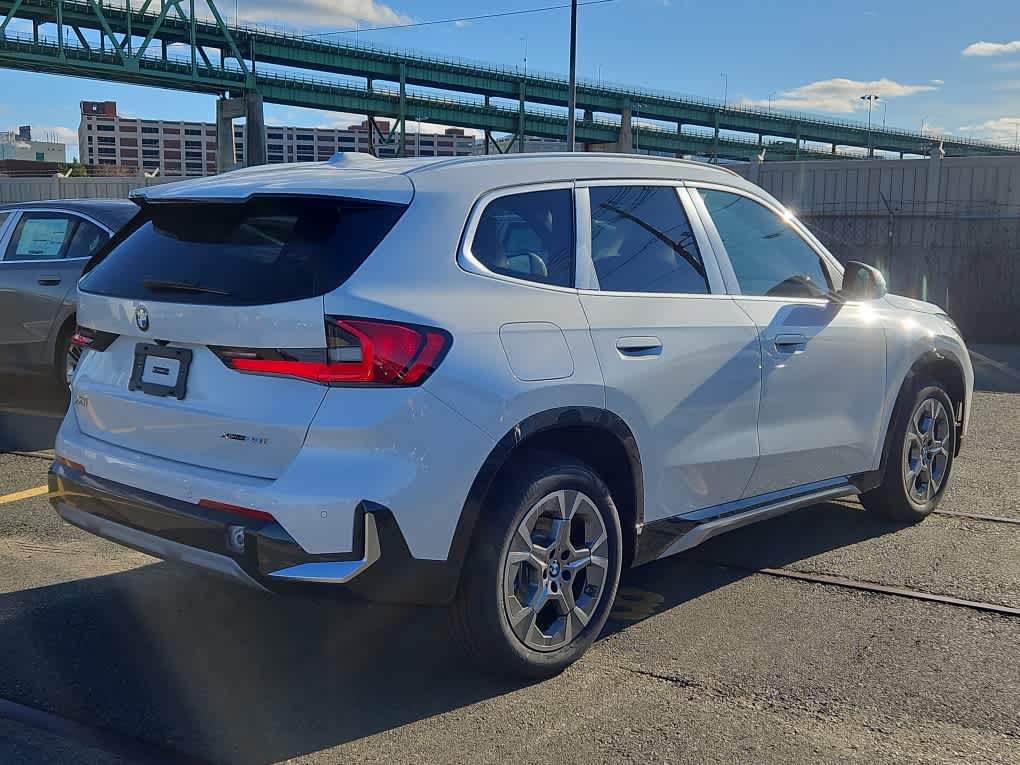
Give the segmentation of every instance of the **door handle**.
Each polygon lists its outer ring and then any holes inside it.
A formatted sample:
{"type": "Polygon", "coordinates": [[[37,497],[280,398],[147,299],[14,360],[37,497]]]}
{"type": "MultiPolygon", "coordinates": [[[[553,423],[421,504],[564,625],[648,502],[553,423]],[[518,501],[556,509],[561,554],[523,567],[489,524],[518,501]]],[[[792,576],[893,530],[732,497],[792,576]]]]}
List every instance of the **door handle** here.
{"type": "Polygon", "coordinates": [[[778,352],[785,353],[792,353],[804,350],[807,343],[807,337],[799,334],[783,334],[777,335],[773,338],[773,345],[778,352]]]}
{"type": "Polygon", "coordinates": [[[61,284],[61,277],[56,275],[43,275],[37,280],[39,285],[44,286],[55,286],[61,284]]]}
{"type": "Polygon", "coordinates": [[[624,356],[637,358],[657,356],[661,354],[663,347],[662,341],[658,338],[649,336],[647,337],[625,337],[619,338],[616,344],[617,350],[624,356]]]}

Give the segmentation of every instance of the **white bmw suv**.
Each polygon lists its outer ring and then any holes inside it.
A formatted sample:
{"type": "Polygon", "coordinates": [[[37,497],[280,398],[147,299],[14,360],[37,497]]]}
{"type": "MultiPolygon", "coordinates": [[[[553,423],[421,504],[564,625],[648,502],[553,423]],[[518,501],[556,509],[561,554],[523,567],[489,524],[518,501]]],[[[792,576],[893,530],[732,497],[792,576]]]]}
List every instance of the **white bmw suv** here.
{"type": "Polygon", "coordinates": [[[253,169],[139,191],[137,218],[96,258],[80,283],[77,343],[84,348],[50,478],[52,503],[65,520],[90,532],[169,560],[188,562],[261,589],[302,582],[390,602],[452,603],[453,623],[469,652],[487,666],[537,678],[560,670],[591,646],[607,619],[623,569],[677,553],[725,531],[831,498],[859,494],[866,508],[909,523],[922,519],[940,502],[967,426],[974,377],[965,346],[953,321],[933,305],[887,294],[880,273],[860,263],[843,266],[775,199],[726,169],[692,162],[596,154],[385,160],[346,154],[324,163],[253,169]]]}

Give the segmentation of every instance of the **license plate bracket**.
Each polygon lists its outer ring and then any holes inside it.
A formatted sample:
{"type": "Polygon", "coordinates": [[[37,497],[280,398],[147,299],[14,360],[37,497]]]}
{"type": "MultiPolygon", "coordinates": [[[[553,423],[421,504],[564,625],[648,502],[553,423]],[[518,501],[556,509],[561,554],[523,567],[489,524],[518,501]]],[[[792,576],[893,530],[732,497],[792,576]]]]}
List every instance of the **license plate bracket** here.
{"type": "Polygon", "coordinates": [[[129,386],[130,391],[140,390],[145,394],[162,397],[172,396],[180,400],[185,399],[188,374],[193,354],[191,349],[170,347],[144,343],[138,343],[135,348],[134,363],[129,386]]]}

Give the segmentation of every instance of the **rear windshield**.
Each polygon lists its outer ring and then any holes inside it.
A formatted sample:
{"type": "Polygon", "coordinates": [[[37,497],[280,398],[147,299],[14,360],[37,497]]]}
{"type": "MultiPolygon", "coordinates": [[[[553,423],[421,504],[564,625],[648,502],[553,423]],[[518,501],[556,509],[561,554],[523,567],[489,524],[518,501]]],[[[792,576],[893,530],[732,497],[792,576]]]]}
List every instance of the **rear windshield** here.
{"type": "Polygon", "coordinates": [[[113,297],[184,303],[224,305],[256,305],[303,299],[325,294],[343,284],[366,259],[398,220],[406,206],[347,200],[267,197],[240,204],[218,203],[149,204],[100,262],[93,264],[79,286],[85,292],[113,297]]]}

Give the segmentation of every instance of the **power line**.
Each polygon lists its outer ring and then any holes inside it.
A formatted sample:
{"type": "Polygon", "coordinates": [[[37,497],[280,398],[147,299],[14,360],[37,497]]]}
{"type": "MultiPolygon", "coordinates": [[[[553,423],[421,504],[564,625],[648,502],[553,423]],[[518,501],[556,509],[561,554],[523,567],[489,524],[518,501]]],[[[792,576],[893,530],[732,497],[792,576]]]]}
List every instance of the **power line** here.
{"type": "MultiPolygon", "coordinates": [[[[571,3],[566,3],[536,8],[499,12],[454,18],[371,27],[364,27],[303,35],[300,37],[309,38],[356,33],[420,27],[485,20],[505,17],[540,13],[571,8],[571,3]]],[[[588,0],[584,2],[579,2],[578,6],[590,6],[618,2],[618,0],[588,0]]]]}

